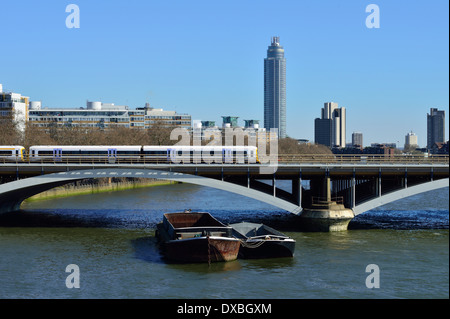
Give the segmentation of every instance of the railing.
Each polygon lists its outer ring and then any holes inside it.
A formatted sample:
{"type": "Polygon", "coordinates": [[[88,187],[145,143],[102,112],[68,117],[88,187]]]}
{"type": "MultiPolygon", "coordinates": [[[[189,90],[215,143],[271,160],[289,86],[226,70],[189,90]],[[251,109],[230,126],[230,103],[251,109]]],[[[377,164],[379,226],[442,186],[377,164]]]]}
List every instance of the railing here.
{"type": "Polygon", "coordinates": [[[327,205],[332,203],[343,204],[344,204],[344,200],[343,196],[331,197],[329,201],[326,197],[322,197],[312,196],[312,205],[319,206],[327,205]]]}
{"type": "Polygon", "coordinates": [[[431,155],[427,156],[394,154],[396,155],[372,154],[358,154],[354,155],[350,154],[339,154],[334,155],[328,154],[301,155],[295,154],[280,154],[278,158],[279,163],[303,163],[336,164],[449,164],[449,155],[431,155]]]}
{"type": "MultiPolygon", "coordinates": [[[[364,154],[350,155],[308,154],[304,155],[294,154],[280,154],[278,157],[278,164],[350,164],[359,165],[382,164],[449,164],[449,155],[431,155],[427,156],[411,155],[382,155],[364,154]]],[[[9,164],[14,163],[19,164],[28,163],[81,164],[196,164],[209,165],[203,159],[197,158],[178,156],[176,162],[166,157],[156,156],[128,156],[124,155],[110,156],[95,156],[63,155],[60,157],[54,157],[50,156],[37,158],[29,157],[28,154],[24,154],[23,159],[19,157],[10,157],[0,156],[0,164],[9,164]]],[[[229,161],[220,156],[218,157],[209,157],[210,164],[244,164],[235,160],[229,161]]],[[[248,164],[248,160],[246,158],[243,163],[248,164]]],[[[256,165],[260,163],[253,163],[256,165]]]]}

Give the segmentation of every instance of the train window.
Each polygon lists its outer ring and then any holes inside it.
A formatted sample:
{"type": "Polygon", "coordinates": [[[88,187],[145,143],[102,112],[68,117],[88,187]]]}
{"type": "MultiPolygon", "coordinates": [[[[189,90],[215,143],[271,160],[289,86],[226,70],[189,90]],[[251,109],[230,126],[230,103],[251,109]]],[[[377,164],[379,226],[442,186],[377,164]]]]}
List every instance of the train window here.
{"type": "Polygon", "coordinates": [[[87,151],[81,150],[80,153],[82,155],[106,155],[107,153],[107,151],[87,151]]]}
{"type": "Polygon", "coordinates": [[[8,151],[0,150],[0,156],[3,155],[9,155],[7,156],[11,155],[11,151],[8,151]]]}
{"type": "Polygon", "coordinates": [[[153,156],[156,155],[161,155],[166,156],[167,154],[167,152],[165,151],[145,151],[144,153],[145,155],[149,155],[153,156]]]}
{"type": "Polygon", "coordinates": [[[138,155],[141,153],[138,151],[117,151],[117,154],[120,155],[138,155]]]}

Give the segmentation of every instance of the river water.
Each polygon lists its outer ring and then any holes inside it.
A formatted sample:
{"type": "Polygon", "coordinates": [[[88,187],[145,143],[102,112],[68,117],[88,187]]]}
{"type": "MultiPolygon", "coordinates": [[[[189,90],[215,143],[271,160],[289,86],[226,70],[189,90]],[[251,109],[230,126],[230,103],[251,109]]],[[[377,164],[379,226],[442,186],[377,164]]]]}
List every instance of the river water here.
{"type": "Polygon", "coordinates": [[[0,298],[150,298],[154,299],[187,298],[277,299],[324,298],[449,298],[449,188],[443,189],[410,197],[357,216],[350,224],[348,231],[332,233],[297,232],[290,214],[263,203],[234,194],[194,185],[176,184],[115,192],[36,201],[22,204],[23,211],[0,216],[0,298]],[[154,235],[155,225],[162,220],[162,213],[181,211],[187,208],[197,211],[206,211],[225,223],[244,221],[263,222],[280,230],[297,240],[294,258],[247,260],[208,264],[170,264],[162,259],[154,235]],[[73,274],[66,266],[76,264],[79,270],[79,288],[67,288],[66,279],[73,274]],[[366,286],[376,282],[375,274],[379,284],[373,288],[366,286]],[[374,264],[378,271],[365,268],[374,264]]]}

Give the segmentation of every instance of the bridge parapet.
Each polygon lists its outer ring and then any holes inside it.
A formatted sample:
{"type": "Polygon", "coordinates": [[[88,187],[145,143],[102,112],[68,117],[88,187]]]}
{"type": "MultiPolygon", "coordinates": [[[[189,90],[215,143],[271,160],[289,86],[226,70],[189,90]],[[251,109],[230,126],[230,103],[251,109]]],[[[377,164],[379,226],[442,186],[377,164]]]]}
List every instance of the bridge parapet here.
{"type": "MultiPolygon", "coordinates": [[[[449,164],[449,155],[412,155],[394,154],[390,155],[376,154],[278,154],[278,164],[321,164],[340,165],[344,164],[359,165],[365,165],[369,164],[373,165],[384,164],[411,164],[415,165],[426,164],[449,164]]],[[[48,164],[46,163],[61,164],[130,164],[141,165],[164,164],[195,164],[200,165],[231,164],[240,165],[245,162],[239,162],[234,158],[229,160],[219,157],[210,162],[199,161],[192,156],[180,157],[177,162],[168,161],[168,158],[147,155],[143,156],[130,156],[124,155],[112,158],[106,157],[67,155],[63,157],[53,157],[31,158],[28,154],[24,154],[23,158],[17,157],[12,160],[8,158],[0,156],[0,164],[17,163],[15,164],[27,163],[48,164]]]]}

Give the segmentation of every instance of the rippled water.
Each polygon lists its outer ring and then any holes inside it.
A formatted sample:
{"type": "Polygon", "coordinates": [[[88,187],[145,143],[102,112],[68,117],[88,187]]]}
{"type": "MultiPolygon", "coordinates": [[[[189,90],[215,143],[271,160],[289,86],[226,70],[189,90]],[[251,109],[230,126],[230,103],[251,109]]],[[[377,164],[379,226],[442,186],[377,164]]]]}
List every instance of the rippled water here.
{"type": "Polygon", "coordinates": [[[348,231],[335,233],[312,233],[296,231],[290,215],[265,204],[233,194],[198,186],[186,185],[171,185],[126,191],[38,201],[25,204],[23,212],[0,215],[0,298],[270,298],[449,298],[449,285],[448,188],[415,196],[358,216],[352,221],[348,231]],[[164,212],[180,211],[186,208],[209,212],[224,222],[249,221],[260,221],[273,226],[297,240],[295,258],[252,260],[238,260],[231,262],[207,264],[171,264],[162,260],[154,235],[154,228],[164,212]],[[71,263],[80,267],[80,289],[68,289],[64,283],[68,274],[64,270],[71,263]],[[377,264],[380,270],[380,288],[367,289],[365,282],[368,275],[365,267],[370,264],[377,264]]]}

